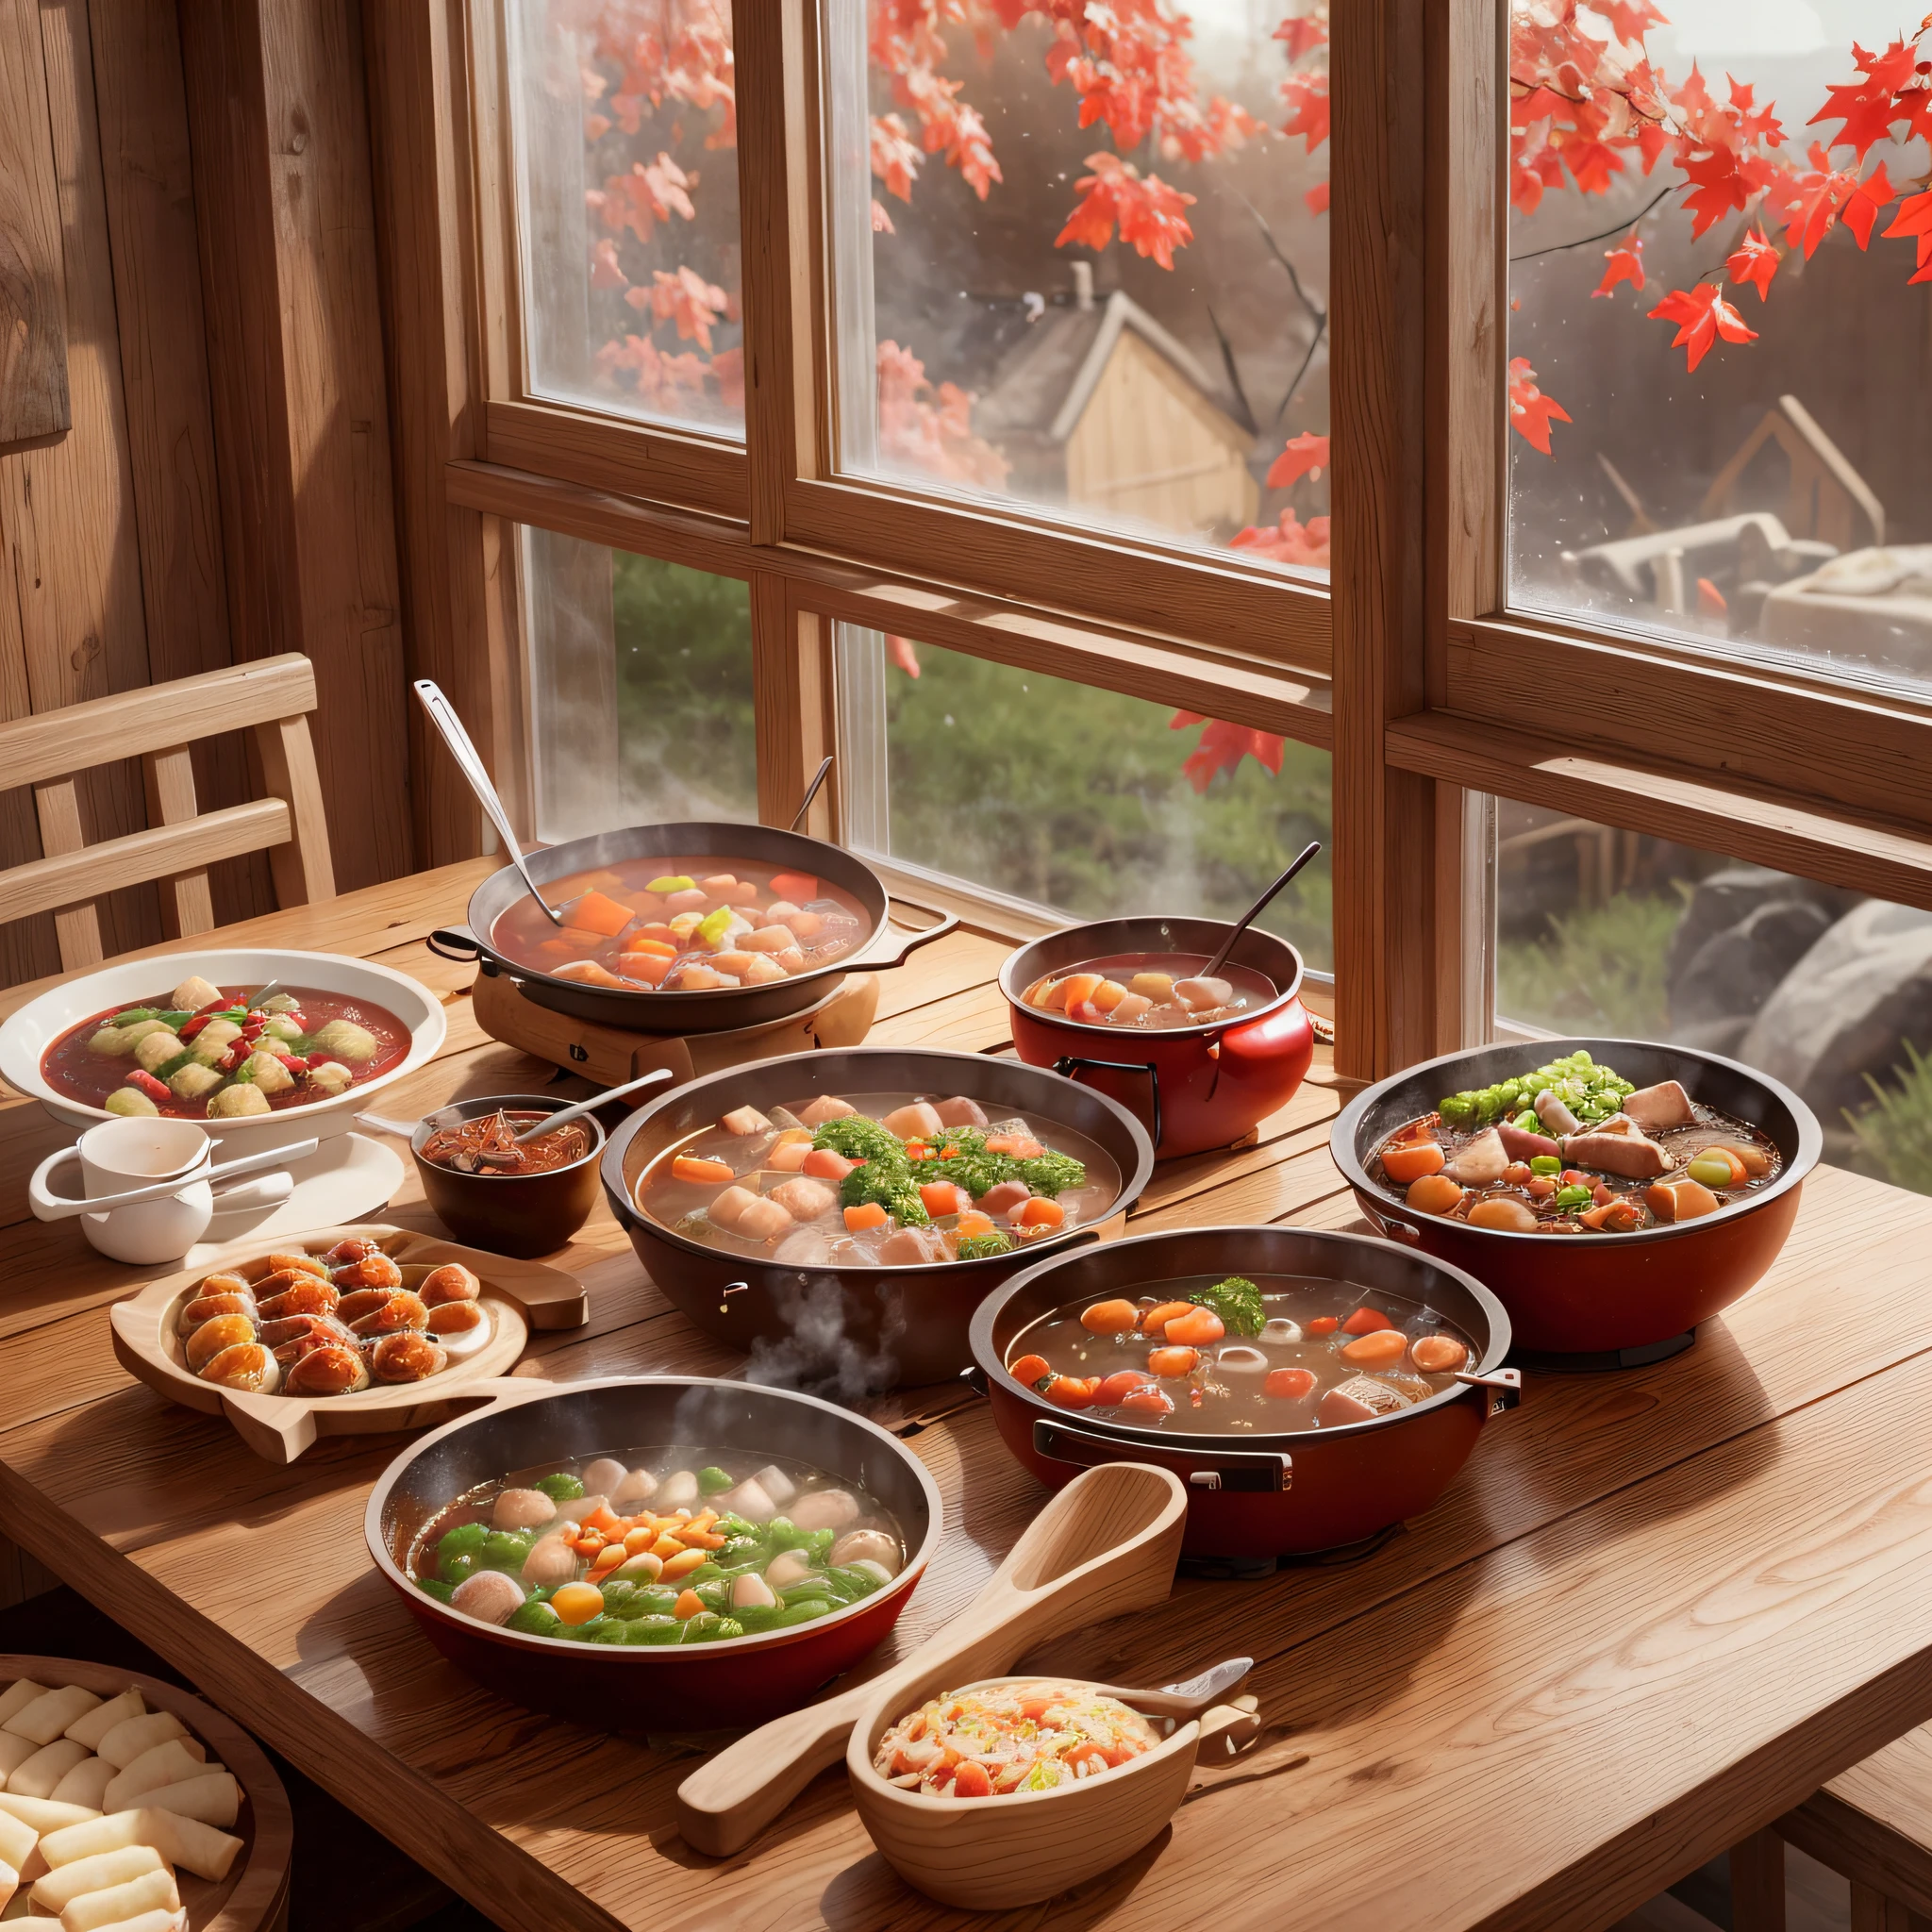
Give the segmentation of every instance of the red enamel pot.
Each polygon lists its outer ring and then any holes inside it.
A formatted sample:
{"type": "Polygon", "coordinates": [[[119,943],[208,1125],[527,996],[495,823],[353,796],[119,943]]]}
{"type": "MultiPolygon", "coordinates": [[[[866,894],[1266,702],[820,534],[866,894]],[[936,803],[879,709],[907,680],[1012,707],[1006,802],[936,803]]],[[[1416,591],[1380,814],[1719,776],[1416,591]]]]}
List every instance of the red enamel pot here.
{"type": "Polygon", "coordinates": [[[858,1416],[806,1394],[687,1375],[518,1385],[486,1407],[421,1438],[399,1456],[377,1482],[365,1511],[365,1537],[374,1564],[438,1650],[487,1687],[518,1704],[603,1730],[642,1730],[675,1710],[680,1729],[754,1726],[807,1702],[826,1681],[856,1665],[887,1637],[935,1552],[942,1530],[941,1495],[922,1462],[892,1435],[858,1416]],[[410,1582],[407,1565],[414,1541],[449,1504],[484,1482],[542,1463],[662,1447],[684,1447],[799,1460],[860,1485],[892,1513],[906,1541],[907,1561],[900,1573],[874,1594],[810,1623],[711,1644],[644,1647],[563,1642],[484,1624],[435,1600],[410,1582]]]}
{"type": "Polygon", "coordinates": [[[979,1307],[970,1331],[977,1382],[984,1382],[999,1434],[1009,1452],[1041,1482],[1059,1488],[1087,1467],[1108,1461],[1148,1462],[1174,1471],[1190,1489],[1184,1552],[1202,1557],[1257,1559],[1350,1546],[1431,1508],[1472,1453],[1489,1417],[1519,1401],[1520,1380],[1502,1365],[1510,1345],[1510,1321],[1498,1300],[1469,1275],[1394,1244],[1357,1235],[1278,1226],[1185,1228],[1056,1256],[1019,1274],[979,1307]],[[1068,1305],[1157,1291],[1161,1283],[1204,1274],[1318,1277],[1349,1283],[1373,1305],[1380,1294],[1437,1310],[1478,1351],[1467,1379],[1407,1409],[1356,1424],[1275,1434],[1194,1434],[1123,1422],[1121,1410],[1062,1409],[1006,1372],[1028,1326],[1068,1305]]]}
{"type": "Polygon", "coordinates": [[[1773,1265],[1792,1227],[1804,1181],[1820,1158],[1823,1134],[1815,1116],[1794,1092],[1767,1075],[1718,1055],[1676,1044],[1568,1037],[1471,1050],[1419,1065],[1364,1090],[1342,1110],[1332,1128],[1331,1154],[1371,1221],[1391,1236],[1474,1275],[1507,1307],[1520,1358],[1540,1366],[1607,1369],[1645,1365],[1690,1346],[1696,1326],[1744,1295],[1773,1265]],[[1371,1179],[1368,1168],[1378,1148],[1402,1125],[1435,1111],[1442,1097],[1496,1083],[1581,1048],[1641,1088],[1674,1078],[1696,1100],[1761,1129],[1778,1148],[1785,1163],[1775,1181],[1712,1216],[1619,1234],[1547,1235],[1476,1227],[1407,1208],[1401,1193],[1371,1179]]]}
{"type": "Polygon", "coordinates": [[[1150,1129],[1157,1158],[1171,1158],[1235,1144],[1291,1099],[1307,1073],[1315,1045],[1312,1027],[1299,998],[1304,962],[1291,943],[1251,925],[1235,944],[1230,959],[1266,976],[1278,990],[1274,1001],[1230,1021],[1158,1030],[1090,1024],[1024,1004],[1024,991],[1041,978],[1092,960],[1123,956],[1179,954],[1211,958],[1227,937],[1228,922],[1147,915],[1071,926],[1018,948],[1003,964],[998,980],[1011,1009],[1014,1044],[1021,1059],[1068,1075],[1126,1107],[1150,1129]]]}

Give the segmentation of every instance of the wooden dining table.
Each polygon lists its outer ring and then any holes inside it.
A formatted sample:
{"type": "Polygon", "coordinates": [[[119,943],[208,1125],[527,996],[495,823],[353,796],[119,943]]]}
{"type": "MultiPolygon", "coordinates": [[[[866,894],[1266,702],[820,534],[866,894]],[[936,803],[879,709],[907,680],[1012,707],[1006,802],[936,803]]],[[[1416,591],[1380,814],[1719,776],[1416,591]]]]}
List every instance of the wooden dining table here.
{"type": "MultiPolygon", "coordinates": [[[[1773,1273],[1674,1359],[1614,1374],[1529,1374],[1521,1409],[1495,1420],[1438,1507],[1363,1550],[1233,1578],[1183,1574],[1165,1607],[1058,1640],[1032,1663],[1113,1683],[1164,1684],[1233,1654],[1254,1657],[1261,1732],[1245,1755],[1202,1771],[1168,1829],[1100,1877],[1007,1922],[1064,1928],[1606,1926],[1932,1712],[1932,1201],[1821,1167],[1773,1273]]],[[[708,1740],[677,1709],[650,1736],[601,1734],[512,1707],[441,1658],[374,1570],[363,1543],[363,1507],[399,1438],[326,1438],[290,1467],[257,1459],[224,1422],[168,1405],[116,1363],[107,1311],[145,1278],[92,1252],[73,1224],[26,1219],[25,1176],[64,1134],[34,1103],[1,1106],[0,1529],[500,1925],[520,1928],[926,1928],[972,1921],[908,1890],[871,1847],[839,1772],[819,1777],[758,1842],[725,1861],[700,1856],[676,1834],[672,1794],[708,1740]]],[[[472,973],[425,948],[491,868],[478,860],[208,934],[206,944],[283,944],[379,959],[430,987],[449,1019],[441,1054],[380,1098],[384,1113],[411,1116],[455,1096],[532,1091],[555,1071],[481,1033],[468,997],[472,973]]],[[[1002,1449],[984,1400],[950,1386],[885,1393],[867,1407],[928,1466],[945,1501],[946,1535],[877,1668],[964,1606],[1045,1495],[1002,1449]]],[[[1359,1224],[1325,1142],[1344,1091],[1324,1064],[1250,1147],[1159,1164],[1129,1231],[1223,1224],[1359,1224]]],[[[535,1336],[518,1373],[554,1380],[661,1372],[732,1375],[743,1364],[667,1305],[603,1207],[557,1262],[586,1284],[589,1324],[535,1336]]],[[[996,941],[959,930],[884,976],[873,1043],[1009,1051],[996,941]]],[[[412,1174],[381,1220],[434,1230],[412,1174]]]]}

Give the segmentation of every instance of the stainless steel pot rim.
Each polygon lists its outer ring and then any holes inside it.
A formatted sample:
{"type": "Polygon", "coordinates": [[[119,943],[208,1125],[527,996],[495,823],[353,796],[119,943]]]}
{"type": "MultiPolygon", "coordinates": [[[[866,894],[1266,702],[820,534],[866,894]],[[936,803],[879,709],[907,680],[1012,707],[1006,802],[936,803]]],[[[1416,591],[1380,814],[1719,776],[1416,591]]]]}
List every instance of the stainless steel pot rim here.
{"type": "MultiPolygon", "coordinates": [[[[1013,1008],[1038,1017],[1045,1025],[1070,1028],[1085,1037],[1110,1041],[1123,1047],[1143,1041],[1224,1036],[1276,1013],[1297,999],[1307,968],[1297,946],[1277,935],[1263,930],[1259,936],[1284,947],[1293,956],[1295,970],[1291,979],[1279,989],[1273,1001],[1234,1017],[1145,1033],[1074,1020],[1065,1015],[1024,1006],[1024,987],[1040,974],[1030,973],[1021,984],[1018,968],[1045,941],[1032,940],[1010,953],[1001,966],[997,979],[1002,992],[1013,1008]]],[[[1226,929],[1232,921],[1216,921],[1194,915],[1144,914],[1068,925],[1044,938],[1057,941],[1076,932],[1187,919],[1226,929]]]]}
{"type": "MultiPolygon", "coordinates": [[[[1096,1220],[1006,1253],[974,1259],[852,1267],[802,1267],[771,1259],[734,1255],[681,1235],[639,1208],[623,1178],[623,1162],[630,1142],[658,1110],[701,1092],[708,1086],[743,1077],[747,1067],[726,1069],[671,1090],[635,1112],[608,1141],[603,1179],[607,1198],[621,1224],[628,1230],[633,1226],[682,1252],[737,1270],[793,1276],[802,1288],[821,1280],[841,1285],[876,1278],[890,1280],[943,1268],[948,1274],[1013,1267],[1016,1255],[1064,1251],[1071,1245],[1089,1245],[1096,1228],[1133,1205],[1152,1170],[1154,1149],[1144,1127],[1124,1107],[1084,1084],[1065,1081],[1114,1115],[1133,1143],[1138,1166],[1133,1175],[1123,1171],[1122,1191],[1096,1220]]],[[[985,1056],[939,1050],[857,1046],[831,1050],[841,1055],[877,1057],[897,1061],[940,1061],[984,1065],[985,1056]]],[[[1063,1081],[1065,1076],[1012,1059],[999,1064],[1045,1080],[1063,1081]]],[[[775,1057],[751,1065],[761,1070],[791,1059],[817,1060],[821,1053],[775,1057]]]]}
{"type": "MultiPolygon", "coordinates": [[[[531,1174],[496,1172],[490,1176],[492,1185],[498,1182],[518,1183],[548,1179],[578,1170],[592,1160],[600,1160],[609,1137],[595,1114],[580,1115],[577,1122],[592,1129],[591,1145],[586,1154],[570,1162],[531,1174]]],[[[441,1112],[457,1108],[473,1109],[463,1117],[469,1120],[495,1108],[533,1111],[559,1110],[554,1096],[516,1095],[467,1096],[445,1104],[435,1111],[441,1112]]],[[[459,1182],[482,1178],[424,1159],[422,1148],[435,1129],[426,1116],[420,1118],[410,1142],[412,1157],[459,1182]]]]}
{"type": "MultiPolygon", "coordinates": [[[[1201,1457],[1232,1450],[1291,1454],[1295,1446],[1346,1439],[1393,1427],[1421,1415],[1472,1397],[1486,1401],[1485,1390],[1467,1383],[1444,1390],[1403,1410],[1352,1424],[1271,1435],[1188,1434],[1141,1428],[1098,1418],[1091,1411],[1062,1409],[1010,1375],[991,1336],[999,1312],[1061,1257],[1025,1269],[990,1294],[975,1311],[969,1331],[970,1345],[981,1372],[1042,1414],[1137,1448],[1201,1457]]],[[[1489,1323],[1489,1338],[1474,1372],[1484,1375],[1502,1366],[1511,1344],[1511,1326],[1507,1309],[1496,1296],[1467,1271],[1392,1241],[1342,1231],[1266,1224],[1192,1226],[1124,1239],[1103,1250],[1109,1262],[1139,1249],[1212,1237],[1246,1238],[1260,1234],[1308,1239],[1341,1249],[1362,1247],[1392,1253],[1407,1262],[1451,1276],[1477,1301],[1489,1323]]]]}
{"type": "Polygon", "coordinates": [[[462,1632],[535,1655],[553,1655],[558,1640],[512,1631],[465,1616],[419,1590],[391,1556],[382,1530],[383,1510],[403,1472],[425,1451],[464,1429],[514,1407],[605,1389],[691,1388],[722,1385],[754,1391],[758,1396],[808,1406],[877,1436],[913,1474],[927,1506],[926,1533],[897,1576],[878,1592],[793,1628],[749,1634],[724,1643],[692,1647],[578,1644],[570,1646],[571,1656],[596,1655],[622,1661],[616,1667],[634,1667],[779,1648],[801,1641],[897,1594],[910,1592],[936,1552],[943,1533],[942,1499],[924,1463],[889,1431],[856,1412],[805,1393],[714,1377],[660,1375],[603,1377],[567,1383],[535,1383],[528,1397],[505,1398],[425,1434],[390,1464],[376,1482],[364,1514],[365,1542],[381,1574],[420,1611],[426,1610],[462,1632]]]}
{"type": "MultiPolygon", "coordinates": [[[[1796,1093],[1771,1076],[1743,1063],[1706,1050],[1662,1041],[1600,1039],[1578,1035],[1527,1042],[1524,1051],[1550,1057],[1581,1047],[1609,1056],[1620,1046],[1679,1055],[1735,1073],[1772,1094],[1787,1109],[1798,1129],[1798,1150],[1776,1179],[1767,1188],[1709,1216],[1623,1233],[1582,1233],[1560,1236],[1452,1224],[1462,1235],[1504,1243],[1560,1241],[1560,1251],[1611,1249],[1621,1252],[1694,1236],[1710,1227],[1744,1219],[1799,1186],[1822,1158],[1823,1131],[1814,1114],[1796,1093]]],[[[1420,1230],[1441,1219],[1415,1212],[1369,1177],[1357,1148],[1362,1124],[1371,1109],[1396,1088],[1497,1049],[1492,1045],[1463,1050],[1409,1067],[1360,1091],[1340,1113],[1331,1131],[1330,1155],[1349,1183],[1377,1216],[1420,1230]]]]}

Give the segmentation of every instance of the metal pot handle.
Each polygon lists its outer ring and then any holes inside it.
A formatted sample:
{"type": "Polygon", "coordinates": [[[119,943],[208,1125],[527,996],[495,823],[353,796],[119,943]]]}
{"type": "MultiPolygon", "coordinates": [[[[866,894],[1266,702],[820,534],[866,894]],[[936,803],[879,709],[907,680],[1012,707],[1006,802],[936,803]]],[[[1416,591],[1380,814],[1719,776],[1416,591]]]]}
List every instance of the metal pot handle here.
{"type": "Polygon", "coordinates": [[[937,923],[927,927],[910,929],[891,925],[890,918],[874,943],[884,943],[895,939],[901,942],[890,956],[837,961],[840,970],[847,973],[883,971],[901,965],[910,954],[941,938],[957,928],[960,923],[958,915],[900,897],[897,903],[932,915],[937,923]]]}
{"type": "Polygon", "coordinates": [[[1145,1074],[1149,1078],[1151,1098],[1151,1129],[1153,1142],[1158,1154],[1160,1145],[1162,1114],[1159,1077],[1157,1064],[1108,1061],[1063,1054],[1054,1061],[1053,1070],[1063,1076],[1074,1077],[1073,1069],[1081,1068],[1145,1074]]]}
{"type": "MultiPolygon", "coordinates": [[[[1291,1488],[1292,1469],[1291,1457],[1279,1453],[1215,1450],[1209,1465],[1189,1470],[1186,1479],[1191,1488],[1254,1492],[1284,1492],[1291,1488]]],[[[1034,1452],[1048,1459],[1086,1468],[1110,1462],[1138,1460],[1136,1444],[1091,1433],[1045,1417],[1036,1417],[1033,1426],[1034,1452]]]]}
{"type": "Polygon", "coordinates": [[[1512,1368],[1502,1368],[1488,1372],[1457,1372],[1454,1378],[1457,1383],[1486,1391],[1488,1403],[1487,1413],[1491,1418],[1519,1406],[1523,1396],[1522,1371],[1512,1368]]]}
{"type": "Polygon", "coordinates": [[[424,941],[430,951],[442,958],[461,963],[475,963],[482,958],[482,943],[466,924],[434,929],[424,941]]]}

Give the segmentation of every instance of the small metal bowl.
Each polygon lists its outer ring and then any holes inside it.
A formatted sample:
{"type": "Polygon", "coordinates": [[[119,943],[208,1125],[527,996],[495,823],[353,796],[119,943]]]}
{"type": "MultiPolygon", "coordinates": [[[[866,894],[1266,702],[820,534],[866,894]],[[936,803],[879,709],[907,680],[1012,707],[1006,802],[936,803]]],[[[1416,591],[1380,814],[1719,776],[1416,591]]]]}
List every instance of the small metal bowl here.
{"type": "Polygon", "coordinates": [[[527,1258],[551,1253],[566,1245],[588,1218],[598,1197],[600,1161],[608,1137],[594,1115],[578,1116],[590,1138],[589,1150],[574,1163],[533,1174],[496,1173],[465,1174],[425,1158],[422,1150],[430,1136],[441,1128],[497,1111],[552,1113],[568,1104],[550,1094],[475,1097],[451,1103],[417,1123],[409,1142],[427,1202],[454,1236],[467,1244],[507,1256],[527,1258]]]}

